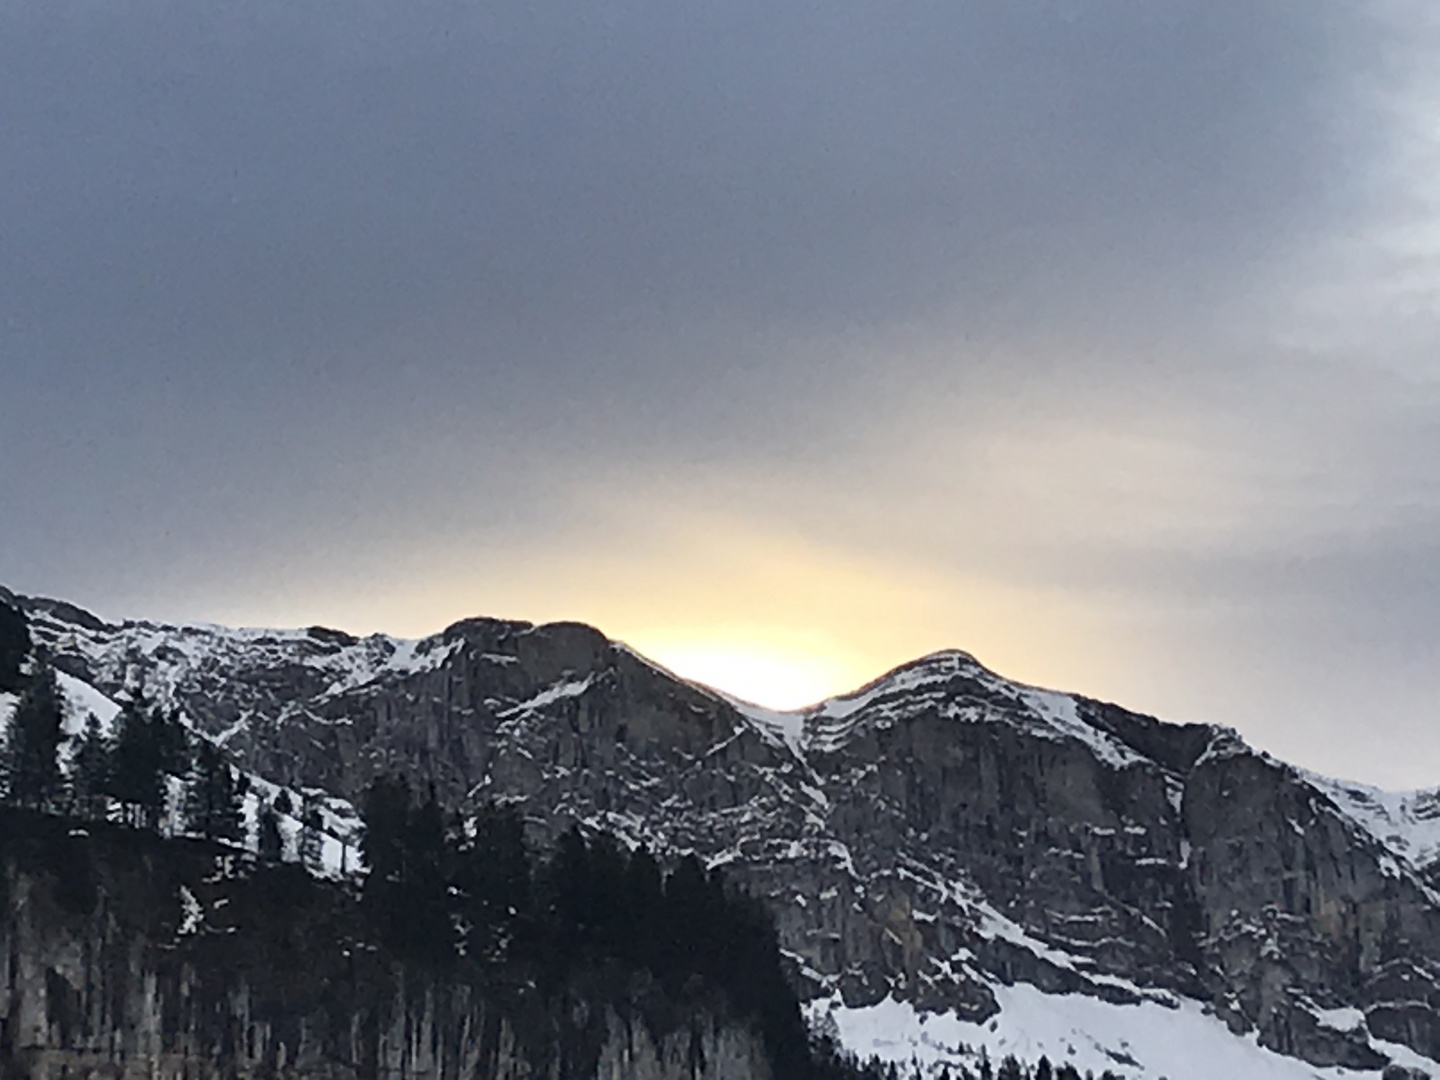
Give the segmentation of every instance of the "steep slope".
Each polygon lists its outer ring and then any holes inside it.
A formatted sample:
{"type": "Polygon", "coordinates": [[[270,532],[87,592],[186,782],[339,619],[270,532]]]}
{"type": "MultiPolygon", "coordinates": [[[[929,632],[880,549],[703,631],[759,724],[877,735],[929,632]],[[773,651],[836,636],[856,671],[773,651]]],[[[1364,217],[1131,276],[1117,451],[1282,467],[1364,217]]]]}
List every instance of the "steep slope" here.
{"type": "Polygon", "coordinates": [[[28,1080],[265,1077],[305,1080],[383,1076],[395,1080],[617,1078],[632,1080],[772,1080],[767,1047],[752,1023],[738,1019],[713,992],[674,996],[655,980],[632,974],[601,980],[586,972],[542,993],[520,972],[496,964],[479,972],[434,971],[386,950],[349,891],[309,877],[295,864],[270,867],[239,859],[228,848],[99,824],[81,830],[60,819],[0,808],[0,1076],[28,1080]]]}
{"type": "MultiPolygon", "coordinates": [[[[1020,1015],[1052,1015],[1029,1001],[1088,1002],[1125,1030],[1156,1008],[1226,1038],[1311,1063],[1306,1076],[1440,1060],[1440,898],[1431,886],[1440,844],[1435,792],[1396,797],[1312,776],[1251,750],[1227,728],[1168,724],[1103,703],[1010,683],[960,651],[925,656],[854,693],[799,713],[769,713],[680,679],[586,626],[468,619],[418,643],[325,630],[255,631],[103,621],[57,601],[22,599],[35,635],[66,674],[112,699],[136,690],[174,705],[260,777],[353,800],[378,772],[403,771],[459,809],[490,799],[519,799],[536,833],[554,833],[580,820],[669,853],[696,851],[768,900],[817,1020],[828,1016],[849,1039],[869,1039],[876,1015],[900,1023],[907,1009],[948,1017],[972,1046],[1014,1031],[1020,1015]]],[[[1122,1076],[1158,1076],[1168,1068],[1116,1043],[1092,1051],[1122,1076]]],[[[922,1045],[897,1030],[893,1043],[905,1060],[922,1045]]],[[[929,1061],[963,1060],[957,1045],[919,1055],[929,1061]]],[[[1087,1051],[1072,1038],[1069,1057],[1081,1064],[1087,1051]]],[[[1227,1075],[1199,1061],[1192,1076],[1227,1075]]]]}

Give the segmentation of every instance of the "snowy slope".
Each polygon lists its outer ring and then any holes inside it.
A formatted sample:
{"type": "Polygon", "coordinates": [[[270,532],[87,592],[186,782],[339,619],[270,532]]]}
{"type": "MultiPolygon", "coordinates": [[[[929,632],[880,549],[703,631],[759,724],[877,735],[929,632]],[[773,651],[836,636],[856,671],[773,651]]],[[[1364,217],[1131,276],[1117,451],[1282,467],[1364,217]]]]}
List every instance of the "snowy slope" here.
{"type": "MultiPolygon", "coordinates": [[[[341,877],[364,871],[359,851],[360,817],[351,803],[318,790],[310,792],[320,811],[321,853],[317,872],[330,877],[341,877]]],[[[56,678],[62,706],[62,729],[69,740],[62,747],[61,764],[68,769],[76,738],[83,733],[89,716],[95,716],[104,735],[113,736],[116,719],[122,706],[85,680],[61,671],[56,678]]],[[[256,820],[260,797],[271,803],[284,790],[296,812],[280,815],[279,823],[288,859],[298,859],[299,811],[308,792],[279,786],[250,771],[239,769],[250,786],[242,806],[247,829],[245,846],[253,852],[257,847],[256,820]]],[[[179,830],[180,785],[177,778],[171,778],[171,811],[167,816],[171,829],[179,830]]],[[[220,741],[200,730],[182,711],[178,717],[195,738],[216,742],[220,741]]],[[[13,695],[0,695],[0,724],[7,720],[17,698],[13,695]]],[[[394,670],[394,665],[386,665],[382,670],[394,670]]]]}
{"type": "MultiPolygon", "coordinates": [[[[1081,742],[1097,759],[1116,769],[1144,763],[1145,757],[1113,735],[1086,722],[1079,714],[1076,696],[1013,682],[993,673],[964,651],[948,650],[926,656],[876,680],[861,689],[800,710],[775,711],[723,694],[762,735],[792,750],[803,762],[813,755],[837,752],[867,727],[885,727],[933,708],[958,722],[976,722],[995,718],[997,704],[1006,707],[1005,722],[1015,724],[1017,712],[1027,720],[1032,734],[1081,742]],[[952,683],[958,677],[975,683],[990,699],[955,697],[952,683]]],[[[1327,777],[1275,762],[1326,796],[1347,819],[1391,853],[1400,862],[1418,873],[1440,861],[1440,788],[1398,793],[1327,777]]],[[[1256,754],[1230,729],[1218,729],[1209,754],[1256,754]]]]}
{"type": "Polygon", "coordinates": [[[57,675],[57,684],[63,703],[62,730],[69,736],[77,736],[83,732],[89,716],[94,715],[99,723],[102,732],[108,735],[113,732],[114,723],[121,706],[86,681],[60,671],[57,675]]]}
{"type": "Polygon", "coordinates": [[[82,658],[97,682],[141,689],[148,698],[170,706],[176,686],[207,674],[228,675],[241,670],[282,669],[290,665],[302,669],[320,685],[316,700],[337,696],[369,682],[433,669],[442,665],[456,646],[434,637],[415,640],[376,634],[362,639],[324,628],[292,629],[230,628],[204,623],[165,625],[145,621],[90,625],[43,608],[30,613],[32,632],[57,655],[82,658]]]}
{"type": "MultiPolygon", "coordinates": [[[[1031,985],[995,986],[1002,1012],[989,1022],[969,1023],[952,1014],[919,1012],[908,1003],[889,998],[870,1007],[847,1008],[836,998],[814,1000],[806,1006],[807,1016],[814,1027],[832,1032],[843,1046],[865,1059],[872,1056],[903,1066],[918,1065],[926,1077],[937,1077],[945,1066],[965,1065],[975,1070],[982,1051],[993,1062],[1010,1054],[1031,1064],[1046,1056],[1054,1066],[1069,1063],[1083,1073],[1109,1071],[1128,1080],[1376,1080],[1381,1071],[1312,1066],[1258,1046],[1253,1036],[1234,1036],[1222,1021],[1195,1002],[1179,999],[1167,1004],[1151,1001],[1119,1006],[1080,994],[1047,994],[1031,985]]],[[[1394,1062],[1440,1076],[1440,1064],[1397,1044],[1383,1044],[1394,1062]]]]}
{"type": "Polygon", "coordinates": [[[802,710],[779,712],[728,697],[757,728],[780,738],[800,755],[833,753],[842,748],[862,729],[887,726],[934,708],[955,721],[974,722],[994,717],[997,705],[1005,708],[1008,723],[1023,722],[1032,733],[1048,738],[1076,740],[1085,744],[1098,758],[1115,767],[1124,767],[1144,759],[1111,735],[1080,720],[1073,696],[1009,681],[984,668],[971,654],[949,649],[921,658],[855,691],[802,710]],[[972,685],[977,693],[957,698],[953,688],[958,679],[972,685]]]}
{"type": "Polygon", "coordinates": [[[1428,868],[1440,860],[1440,788],[1396,793],[1352,782],[1336,780],[1303,771],[1304,778],[1327,796],[1354,823],[1399,858],[1417,869],[1428,868]]]}

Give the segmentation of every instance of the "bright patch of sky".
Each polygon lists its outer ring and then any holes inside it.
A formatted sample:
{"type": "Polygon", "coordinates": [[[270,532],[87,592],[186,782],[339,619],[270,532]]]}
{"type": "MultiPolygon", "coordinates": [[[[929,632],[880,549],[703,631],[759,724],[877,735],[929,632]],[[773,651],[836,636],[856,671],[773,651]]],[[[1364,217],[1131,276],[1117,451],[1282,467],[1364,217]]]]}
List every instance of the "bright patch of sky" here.
{"type": "Polygon", "coordinates": [[[515,2],[406,11],[320,0],[200,8],[119,0],[101,6],[9,5],[0,10],[0,356],[0,430],[1,584],[127,616],[427,634],[464,615],[582,619],[732,693],[780,706],[848,690],[909,657],[958,646],[1003,673],[1180,718],[1228,723],[1287,759],[1399,789],[1440,780],[1440,478],[1440,203],[1440,30],[1431,4],[1192,0],[1159,6],[1104,3],[825,5],[515,2]]]}

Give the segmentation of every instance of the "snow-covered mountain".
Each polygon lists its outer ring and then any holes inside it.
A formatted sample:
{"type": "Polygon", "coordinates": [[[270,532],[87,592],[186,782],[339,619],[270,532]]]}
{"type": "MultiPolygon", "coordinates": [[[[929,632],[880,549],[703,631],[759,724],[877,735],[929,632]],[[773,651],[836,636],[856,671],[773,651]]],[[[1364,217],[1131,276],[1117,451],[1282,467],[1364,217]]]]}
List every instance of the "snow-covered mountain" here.
{"type": "Polygon", "coordinates": [[[792,714],[762,710],[679,678],[587,626],[469,619],[419,642],[317,629],[277,631],[107,622],[65,603],[17,597],[78,715],[138,691],[175,707],[265,784],[329,792],[337,847],[345,837],[346,807],[379,772],[402,771],[462,810],[490,799],[519,800],[535,833],[554,835],[578,820],[667,854],[695,851],[769,901],[812,1019],[858,1051],[927,1067],[1010,1053],[1134,1078],[1375,1077],[1387,1066],[1440,1071],[1440,792],[1392,794],[1311,775],[1251,749],[1229,728],[1169,724],[1101,702],[1012,683],[963,652],[941,652],[906,665],[853,693],[792,714]]]}

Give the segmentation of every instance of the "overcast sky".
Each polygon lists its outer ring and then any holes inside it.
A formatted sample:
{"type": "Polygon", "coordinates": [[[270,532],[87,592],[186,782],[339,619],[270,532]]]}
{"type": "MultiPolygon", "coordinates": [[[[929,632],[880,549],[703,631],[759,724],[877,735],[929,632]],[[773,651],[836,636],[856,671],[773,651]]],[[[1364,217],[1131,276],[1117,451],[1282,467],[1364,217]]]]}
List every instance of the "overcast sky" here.
{"type": "Polygon", "coordinates": [[[0,8],[0,584],[77,601],[103,614],[426,633],[468,614],[588,620],[683,670],[783,704],[844,689],[929,649],[961,646],[1002,672],[1179,719],[1231,723],[1259,746],[1313,768],[1397,788],[1440,784],[1440,63],[1440,26],[1430,4],[1270,0],[819,3],[657,1],[57,0],[0,8]]]}

